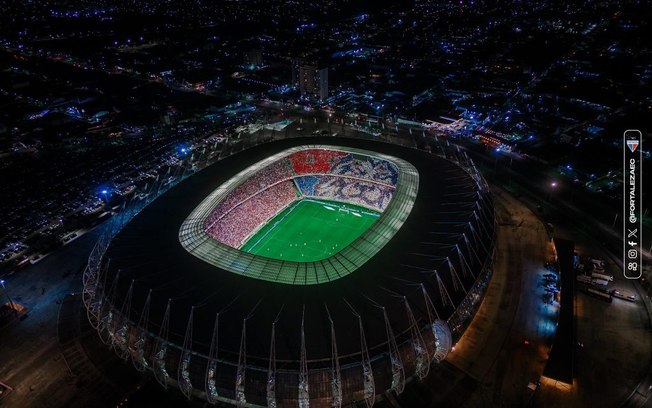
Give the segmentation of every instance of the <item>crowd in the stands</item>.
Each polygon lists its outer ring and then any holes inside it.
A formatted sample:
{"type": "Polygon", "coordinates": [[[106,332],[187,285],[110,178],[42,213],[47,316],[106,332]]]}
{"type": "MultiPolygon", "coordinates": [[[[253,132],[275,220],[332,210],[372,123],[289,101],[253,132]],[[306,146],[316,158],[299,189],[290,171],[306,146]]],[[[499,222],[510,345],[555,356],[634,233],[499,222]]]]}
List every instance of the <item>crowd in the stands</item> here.
{"type": "Polygon", "coordinates": [[[337,162],[335,166],[331,169],[330,174],[337,174],[359,178],[376,181],[388,185],[395,186],[398,181],[398,170],[395,165],[385,160],[363,156],[348,155],[337,162]]]}
{"type": "Polygon", "coordinates": [[[280,180],[291,179],[293,175],[286,162],[282,160],[273,163],[257,172],[254,176],[250,177],[238,186],[219,203],[212,212],[205,224],[211,224],[216,220],[227,213],[237,205],[253,195],[280,180]]]}
{"type": "Polygon", "coordinates": [[[206,232],[215,239],[235,248],[240,248],[246,241],[259,227],[285,208],[297,198],[297,191],[293,181],[287,180],[275,184],[244,200],[236,207],[226,214],[207,224],[206,232]]]}
{"type": "Polygon", "coordinates": [[[289,156],[292,169],[296,175],[309,174],[328,174],[334,166],[343,158],[351,155],[348,153],[334,150],[316,149],[306,149],[294,153],[289,156]]]}
{"type": "Polygon", "coordinates": [[[314,188],[314,196],[324,198],[347,202],[366,207],[370,207],[381,212],[385,210],[391,199],[395,188],[366,181],[353,180],[340,177],[326,176],[318,176],[319,181],[314,188]]]}

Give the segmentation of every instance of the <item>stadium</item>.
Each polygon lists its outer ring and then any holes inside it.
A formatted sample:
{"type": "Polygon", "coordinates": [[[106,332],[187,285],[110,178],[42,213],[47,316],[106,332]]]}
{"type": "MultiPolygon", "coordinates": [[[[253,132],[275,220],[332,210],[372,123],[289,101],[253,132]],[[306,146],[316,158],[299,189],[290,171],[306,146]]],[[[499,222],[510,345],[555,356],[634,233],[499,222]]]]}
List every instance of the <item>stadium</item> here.
{"type": "Polygon", "coordinates": [[[458,150],[442,145],[437,154],[375,141],[326,138],[295,138],[260,144],[221,160],[162,192],[101,239],[91,254],[84,276],[84,301],[90,322],[104,342],[139,371],[151,371],[164,388],[176,388],[189,398],[224,405],[282,407],[336,407],[360,404],[370,407],[389,393],[401,394],[407,382],[426,378],[431,367],[444,359],[472,319],[491,276],[495,232],[493,204],[488,188],[471,161],[458,150]]]}

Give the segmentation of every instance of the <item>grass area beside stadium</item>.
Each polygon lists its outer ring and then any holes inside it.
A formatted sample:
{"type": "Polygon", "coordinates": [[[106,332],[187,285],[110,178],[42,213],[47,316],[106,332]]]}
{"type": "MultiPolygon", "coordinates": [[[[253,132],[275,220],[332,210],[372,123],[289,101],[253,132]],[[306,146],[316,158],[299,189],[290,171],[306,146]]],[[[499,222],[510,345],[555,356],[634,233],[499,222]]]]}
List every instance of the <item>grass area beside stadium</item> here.
{"type": "Polygon", "coordinates": [[[328,258],[350,244],[370,227],[378,218],[380,213],[363,207],[337,202],[304,198],[292,204],[268,222],[242,246],[241,250],[257,255],[280,260],[299,262],[311,262],[328,258]]]}

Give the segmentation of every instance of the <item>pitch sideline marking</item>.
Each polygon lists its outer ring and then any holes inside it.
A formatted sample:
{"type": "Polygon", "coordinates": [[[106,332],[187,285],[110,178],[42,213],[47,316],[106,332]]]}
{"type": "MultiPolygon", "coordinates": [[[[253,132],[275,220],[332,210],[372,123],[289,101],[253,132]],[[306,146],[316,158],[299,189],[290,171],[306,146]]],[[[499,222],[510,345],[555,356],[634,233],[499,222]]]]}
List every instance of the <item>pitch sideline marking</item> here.
{"type": "Polygon", "coordinates": [[[283,217],[275,222],[272,227],[261,236],[246,252],[251,253],[255,247],[275,229],[278,225],[279,224],[293,212],[303,200],[298,200],[283,217]]]}
{"type": "MultiPolygon", "coordinates": [[[[303,198],[301,201],[305,200],[306,201],[320,204],[325,206],[330,205],[338,208],[338,211],[352,212],[356,212],[377,218],[383,213],[377,212],[370,212],[361,210],[357,208],[352,208],[347,206],[346,203],[338,202],[341,206],[334,205],[327,201],[322,201],[318,199],[307,198],[303,198]],[[346,210],[342,210],[343,207],[346,210]]],[[[365,208],[360,206],[358,207],[365,208]]],[[[356,204],[351,204],[354,205],[356,204]]]]}

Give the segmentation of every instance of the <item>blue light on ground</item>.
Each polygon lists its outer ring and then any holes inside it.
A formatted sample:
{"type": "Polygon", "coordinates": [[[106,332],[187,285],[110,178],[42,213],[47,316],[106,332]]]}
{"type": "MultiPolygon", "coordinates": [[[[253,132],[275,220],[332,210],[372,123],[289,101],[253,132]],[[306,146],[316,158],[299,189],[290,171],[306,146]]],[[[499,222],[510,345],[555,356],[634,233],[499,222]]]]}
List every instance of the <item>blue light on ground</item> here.
{"type": "Polygon", "coordinates": [[[182,144],[177,147],[177,153],[181,156],[186,156],[191,150],[192,149],[188,146],[184,144],[182,144]]]}
{"type": "Polygon", "coordinates": [[[111,191],[109,187],[105,185],[101,185],[96,190],[98,195],[102,197],[101,198],[105,199],[110,195],[110,191],[111,191]]]}

